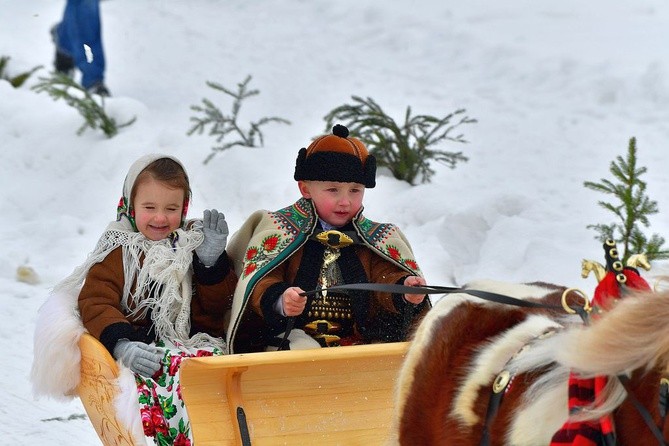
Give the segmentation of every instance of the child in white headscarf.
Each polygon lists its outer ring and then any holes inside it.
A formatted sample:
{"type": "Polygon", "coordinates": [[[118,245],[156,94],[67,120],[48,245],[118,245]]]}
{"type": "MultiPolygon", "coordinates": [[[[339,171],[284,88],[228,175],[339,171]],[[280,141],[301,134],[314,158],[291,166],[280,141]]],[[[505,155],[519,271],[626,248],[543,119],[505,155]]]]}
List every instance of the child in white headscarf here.
{"type": "Polygon", "coordinates": [[[162,155],[147,155],[136,161],[127,174],[115,221],[110,223],[86,261],[54,289],[52,295],[40,311],[36,329],[33,380],[36,393],[56,394],[69,392],[77,383],[55,382],[57,378],[45,376],[52,367],[53,350],[58,348],[57,337],[63,335],[45,322],[55,316],[48,311],[53,302],[75,295],[82,328],[98,339],[120,363],[134,372],[144,434],[158,444],[187,444],[192,441],[188,419],[180,393],[178,368],[183,357],[222,354],[225,350],[225,333],[224,316],[230,307],[236,279],[225,252],[228,230],[223,214],[213,210],[206,210],[202,221],[185,221],[190,194],[189,180],[181,163],[173,157],[162,155]]]}

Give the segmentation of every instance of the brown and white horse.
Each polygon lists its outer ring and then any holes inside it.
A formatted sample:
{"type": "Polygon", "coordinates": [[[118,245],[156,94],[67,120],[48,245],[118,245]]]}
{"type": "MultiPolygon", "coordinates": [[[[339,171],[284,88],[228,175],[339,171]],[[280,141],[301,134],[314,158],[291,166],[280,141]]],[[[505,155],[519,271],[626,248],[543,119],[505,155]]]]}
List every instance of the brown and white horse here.
{"type": "MultiPolygon", "coordinates": [[[[479,445],[494,381],[505,369],[511,378],[489,428],[491,445],[535,446],[550,444],[552,436],[568,419],[568,379],[571,371],[576,371],[584,377],[629,374],[632,393],[658,424],[660,420],[658,403],[660,383],[668,361],[669,347],[669,291],[622,298],[612,309],[585,326],[578,316],[565,316],[564,312],[542,309],[531,309],[486,302],[466,294],[453,294],[442,297],[426,316],[417,330],[398,379],[395,421],[396,441],[402,445],[479,445]]],[[[619,445],[657,445],[658,441],[631,402],[617,378],[611,378],[607,387],[606,398],[591,414],[593,418],[612,412],[619,445]]],[[[558,306],[565,288],[542,283],[521,285],[495,282],[471,283],[467,288],[489,291],[522,299],[534,299],[558,306]]],[[[579,294],[571,292],[568,302],[584,301],[579,294]]],[[[669,439],[669,421],[663,428],[664,439],[669,439]]]]}

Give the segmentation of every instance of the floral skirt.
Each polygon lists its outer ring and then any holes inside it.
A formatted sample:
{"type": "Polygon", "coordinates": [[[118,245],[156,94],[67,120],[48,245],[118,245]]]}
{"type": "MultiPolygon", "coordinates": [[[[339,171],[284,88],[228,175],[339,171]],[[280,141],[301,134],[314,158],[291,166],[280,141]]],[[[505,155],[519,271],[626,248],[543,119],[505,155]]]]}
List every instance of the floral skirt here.
{"type": "Polygon", "coordinates": [[[176,345],[167,345],[160,340],[156,346],[164,349],[165,353],[162,360],[162,367],[150,378],[135,374],[142,425],[147,442],[162,446],[172,445],[177,446],[190,446],[193,441],[186,409],[181,394],[179,371],[182,358],[223,355],[222,351],[214,346],[195,350],[189,350],[176,345]]]}

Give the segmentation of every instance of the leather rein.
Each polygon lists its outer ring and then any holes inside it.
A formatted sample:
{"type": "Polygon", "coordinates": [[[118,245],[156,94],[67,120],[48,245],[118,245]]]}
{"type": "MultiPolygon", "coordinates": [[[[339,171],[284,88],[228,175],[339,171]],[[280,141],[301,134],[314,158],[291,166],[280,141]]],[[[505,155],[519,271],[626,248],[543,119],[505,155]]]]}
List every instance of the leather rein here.
{"type": "MultiPolygon", "coordinates": [[[[582,307],[568,307],[564,299],[562,306],[544,304],[532,301],[528,301],[497,293],[473,289],[468,289],[456,287],[434,286],[408,286],[396,284],[372,283],[361,283],[357,284],[349,284],[332,286],[327,288],[318,288],[313,290],[300,293],[301,296],[315,295],[324,291],[339,291],[343,292],[352,291],[362,291],[383,292],[395,294],[416,294],[420,293],[429,294],[448,294],[463,293],[489,301],[498,303],[524,307],[560,310],[578,314],[583,318],[587,317],[587,313],[590,307],[587,304],[582,307]]],[[[284,350],[287,346],[287,340],[290,333],[294,327],[296,316],[287,317],[287,325],[277,350],[284,350]]]]}

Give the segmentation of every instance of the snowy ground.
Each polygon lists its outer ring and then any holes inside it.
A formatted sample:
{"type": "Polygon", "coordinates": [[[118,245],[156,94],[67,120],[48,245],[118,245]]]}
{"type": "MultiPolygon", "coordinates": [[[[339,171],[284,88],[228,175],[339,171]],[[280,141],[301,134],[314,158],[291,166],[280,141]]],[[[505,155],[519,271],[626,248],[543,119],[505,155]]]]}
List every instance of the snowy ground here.
{"type": "MultiPolygon", "coordinates": [[[[443,147],[463,151],[471,160],[453,170],[439,166],[431,184],[411,187],[384,174],[366,195],[366,215],[374,220],[397,222],[411,241],[430,284],[458,286],[478,277],[517,281],[543,280],[593,290],[594,280],[580,278],[581,258],[603,261],[603,251],[587,224],[612,222],[612,216],[596,205],[604,197],[583,187],[583,183],[607,176],[610,161],[625,153],[629,137],[638,137],[639,163],[647,168],[648,195],[658,202],[661,213],[651,219],[651,231],[669,238],[668,154],[669,126],[669,5],[662,0],[578,1],[549,2],[528,0],[380,2],[370,0],[221,2],[206,0],[183,2],[114,0],[102,2],[104,41],[108,59],[107,82],[113,94],[107,108],[120,122],[136,116],[138,121],[111,140],[91,130],[76,136],[81,119],[73,109],[29,89],[36,77],[20,90],[0,81],[0,208],[9,219],[0,233],[0,345],[4,353],[0,434],[8,445],[98,444],[79,402],[34,401],[28,380],[35,315],[51,287],[82,262],[108,221],[114,217],[124,175],[131,162],[145,152],[166,152],[182,158],[191,175],[194,195],[191,217],[212,206],[224,211],[233,230],[256,208],[281,208],[298,198],[292,174],[296,152],[324,130],[323,115],[355,95],[373,98],[398,121],[409,104],[415,113],[442,116],[460,107],[479,122],[461,128],[469,144],[443,147]],[[215,141],[206,135],[189,137],[191,107],[207,96],[227,112],[231,101],[204,85],[208,79],[232,88],[250,74],[260,94],[243,105],[245,123],[267,115],[290,119],[293,124],[264,126],[265,148],[232,150],[216,156],[208,165],[201,164],[215,141]],[[16,270],[20,266],[32,267],[40,279],[36,285],[16,281],[16,270]]],[[[50,70],[54,52],[48,31],[61,15],[65,2],[0,0],[0,56],[11,56],[9,70],[15,74],[41,64],[50,70]]],[[[653,270],[667,273],[667,263],[657,263],[653,270]]]]}

